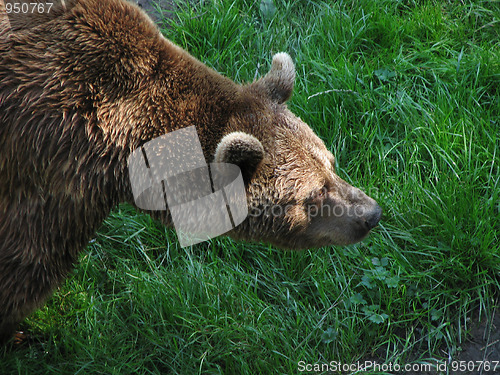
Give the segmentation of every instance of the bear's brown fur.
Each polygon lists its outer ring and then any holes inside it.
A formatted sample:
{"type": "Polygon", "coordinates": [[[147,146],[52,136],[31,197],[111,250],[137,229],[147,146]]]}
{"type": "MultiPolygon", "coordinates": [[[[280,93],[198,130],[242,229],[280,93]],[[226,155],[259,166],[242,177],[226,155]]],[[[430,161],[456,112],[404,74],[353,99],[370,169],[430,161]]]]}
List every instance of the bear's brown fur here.
{"type": "MultiPolygon", "coordinates": [[[[309,127],[287,109],[285,102],[291,96],[295,74],[293,64],[287,54],[275,55],[270,73],[252,84],[241,86],[215,72],[163,37],[148,17],[134,5],[122,0],[67,0],[39,18],[8,18],[0,1],[0,341],[7,340],[18,323],[45,300],[71,269],[77,257],[113,207],[122,202],[133,202],[127,167],[127,158],[136,148],[160,135],[195,124],[207,160],[238,164],[243,172],[250,210],[250,216],[229,234],[235,238],[267,241],[286,248],[303,248],[360,241],[379,222],[381,211],[376,202],[335,175],[333,156],[309,127]]],[[[168,212],[154,214],[169,225],[168,212]]]]}

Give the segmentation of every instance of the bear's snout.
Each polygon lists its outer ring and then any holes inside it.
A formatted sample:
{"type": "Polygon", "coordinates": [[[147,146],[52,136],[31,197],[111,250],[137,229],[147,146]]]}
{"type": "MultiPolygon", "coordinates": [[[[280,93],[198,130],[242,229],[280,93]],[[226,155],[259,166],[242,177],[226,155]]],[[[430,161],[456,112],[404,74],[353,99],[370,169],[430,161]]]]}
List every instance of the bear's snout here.
{"type": "Polygon", "coordinates": [[[378,225],[382,216],[382,209],[375,200],[359,189],[338,178],[337,186],[340,192],[340,201],[336,203],[346,206],[346,215],[340,215],[333,223],[337,228],[332,231],[335,242],[342,244],[349,244],[359,242],[368,235],[372,229],[378,225]]]}
{"type": "Polygon", "coordinates": [[[382,209],[376,202],[374,206],[364,217],[365,223],[365,225],[369,231],[374,228],[378,225],[382,215],[382,209]]]}

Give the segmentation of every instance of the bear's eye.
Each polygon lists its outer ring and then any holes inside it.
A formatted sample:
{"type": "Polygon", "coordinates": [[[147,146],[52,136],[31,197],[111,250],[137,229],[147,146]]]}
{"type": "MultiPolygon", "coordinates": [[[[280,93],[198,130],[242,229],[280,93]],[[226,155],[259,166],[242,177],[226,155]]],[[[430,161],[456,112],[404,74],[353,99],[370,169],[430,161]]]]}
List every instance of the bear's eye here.
{"type": "Polygon", "coordinates": [[[323,200],[326,198],[328,191],[327,187],[325,186],[322,187],[322,188],[314,192],[313,197],[317,200],[323,200]]]}

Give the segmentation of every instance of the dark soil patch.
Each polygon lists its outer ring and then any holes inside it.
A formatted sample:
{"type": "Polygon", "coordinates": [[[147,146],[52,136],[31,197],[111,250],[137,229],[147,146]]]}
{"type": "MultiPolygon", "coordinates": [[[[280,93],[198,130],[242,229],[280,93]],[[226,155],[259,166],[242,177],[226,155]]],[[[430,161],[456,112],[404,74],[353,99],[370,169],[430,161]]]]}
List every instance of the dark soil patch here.
{"type": "Polygon", "coordinates": [[[129,0],[139,5],[155,22],[161,26],[163,26],[163,19],[165,18],[169,19],[172,18],[178,6],[174,0],[129,0]]]}
{"type": "MultiPolygon", "coordinates": [[[[382,373],[389,373],[411,375],[473,375],[500,374],[500,306],[497,301],[497,305],[491,312],[491,316],[487,317],[483,315],[480,320],[477,313],[469,323],[469,331],[465,340],[452,354],[444,347],[439,353],[432,353],[431,360],[422,360],[413,362],[411,358],[426,358],[419,353],[410,353],[410,362],[414,364],[414,371],[407,371],[391,372],[390,370],[382,373]]],[[[385,361],[385,353],[390,350],[386,348],[381,348],[377,353],[359,361],[365,364],[365,361],[372,362],[382,365],[385,361]]],[[[386,370],[386,368],[381,368],[381,370],[386,370]]]]}
{"type": "Polygon", "coordinates": [[[500,305],[497,305],[493,312],[493,316],[488,319],[484,319],[480,322],[476,322],[472,327],[470,334],[470,338],[462,345],[461,349],[453,359],[461,363],[470,364],[473,362],[477,363],[476,370],[460,372],[454,372],[458,374],[500,374],[500,305]],[[490,371],[486,371],[488,363],[491,366],[490,371]],[[485,369],[477,369],[481,363],[485,369]]]}

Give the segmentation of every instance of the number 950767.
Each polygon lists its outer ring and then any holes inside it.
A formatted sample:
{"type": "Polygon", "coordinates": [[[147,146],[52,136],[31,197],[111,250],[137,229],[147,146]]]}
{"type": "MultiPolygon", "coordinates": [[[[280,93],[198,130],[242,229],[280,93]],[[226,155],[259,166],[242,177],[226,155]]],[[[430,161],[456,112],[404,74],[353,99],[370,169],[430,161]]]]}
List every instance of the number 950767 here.
{"type": "Polygon", "coordinates": [[[6,11],[9,15],[10,13],[19,14],[45,13],[49,13],[54,3],[39,3],[17,2],[12,3],[6,1],[5,6],[6,11]]]}

